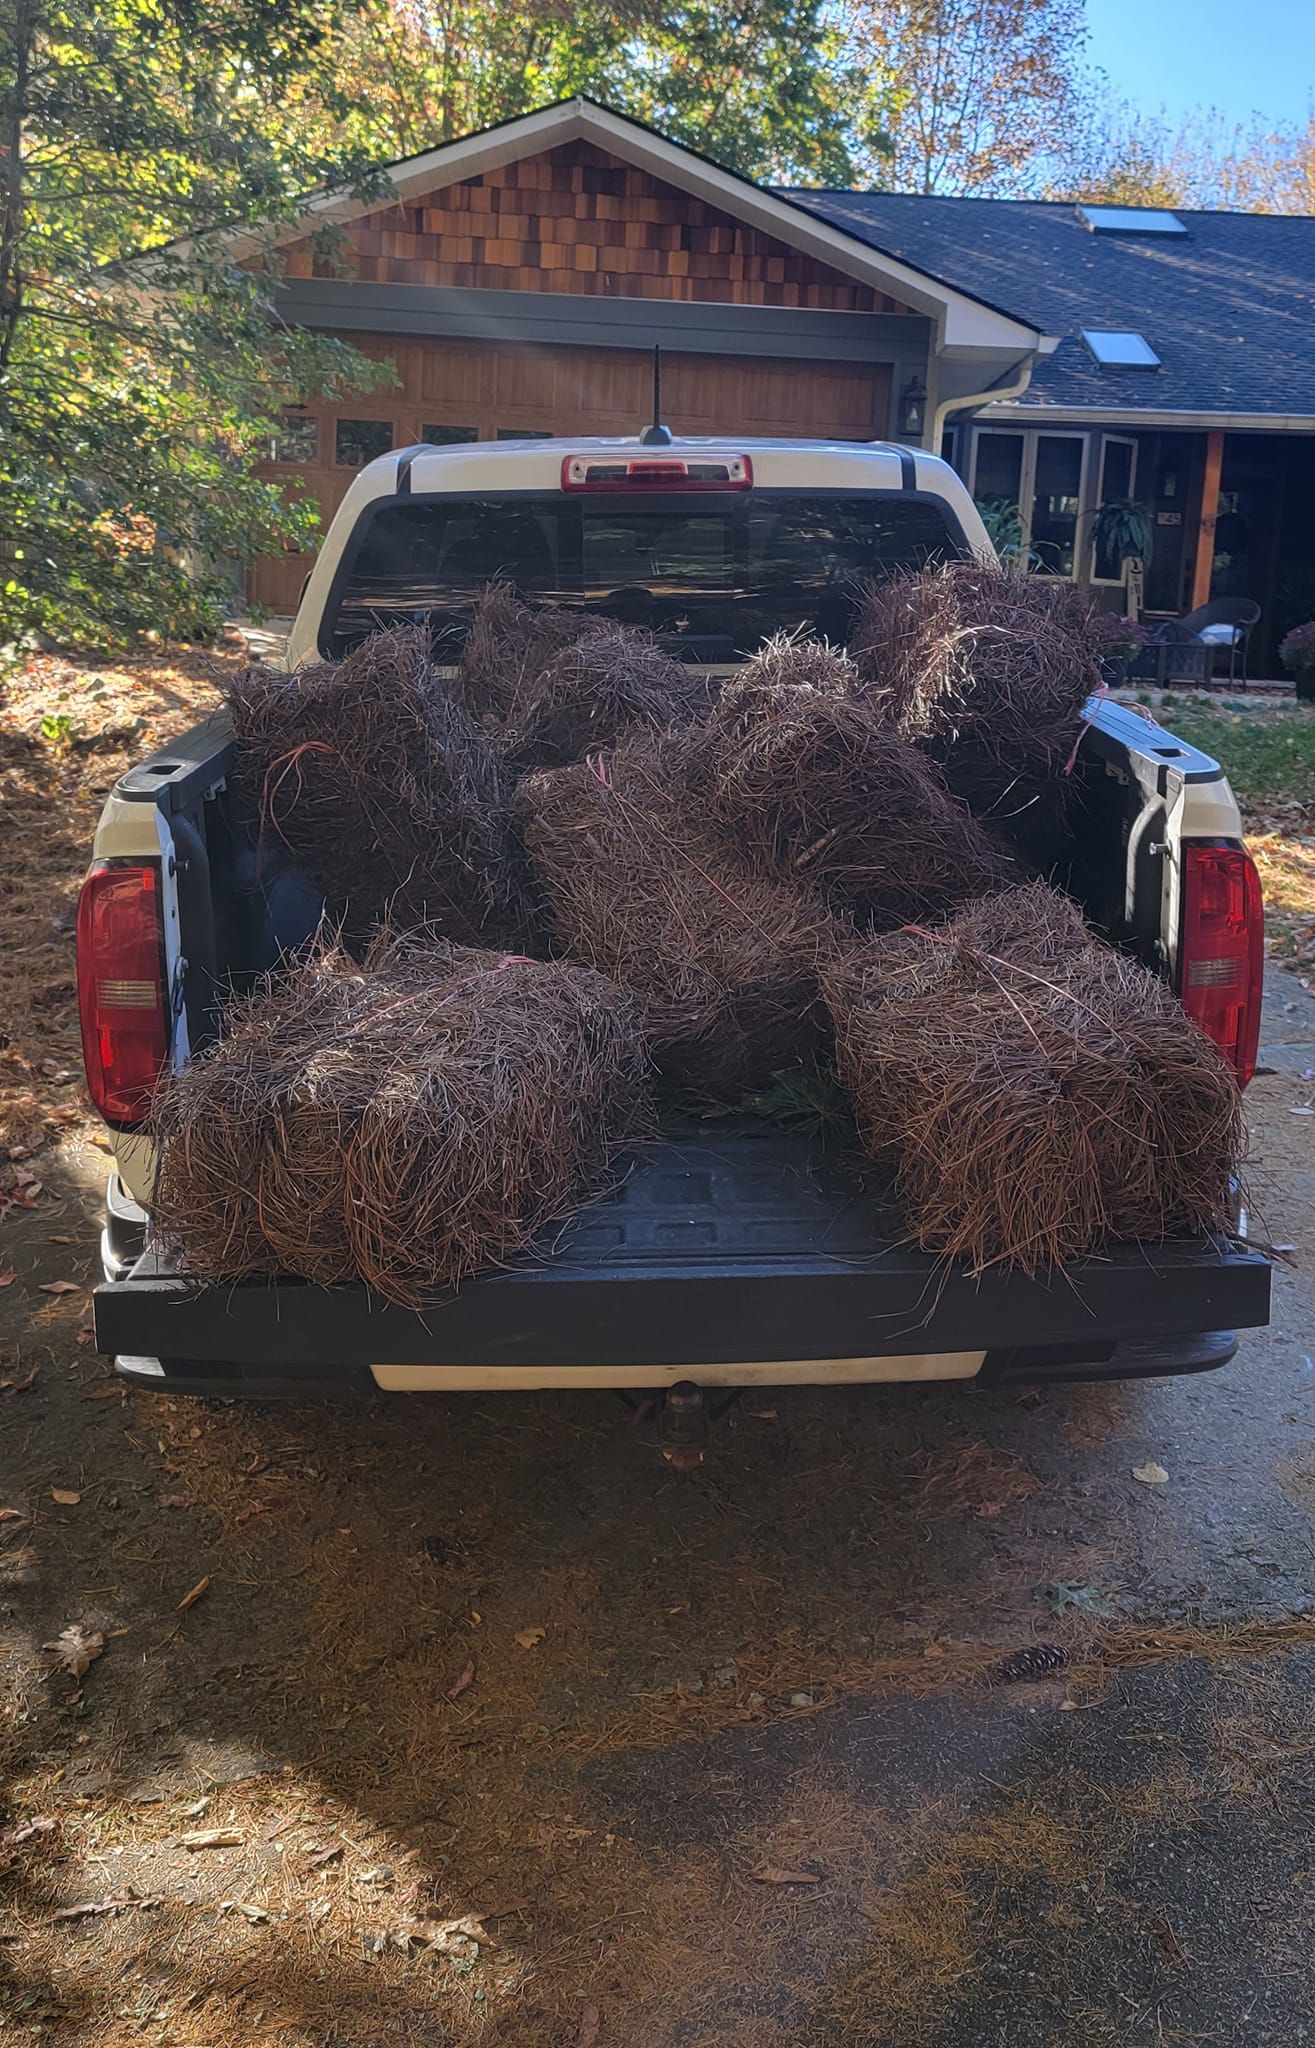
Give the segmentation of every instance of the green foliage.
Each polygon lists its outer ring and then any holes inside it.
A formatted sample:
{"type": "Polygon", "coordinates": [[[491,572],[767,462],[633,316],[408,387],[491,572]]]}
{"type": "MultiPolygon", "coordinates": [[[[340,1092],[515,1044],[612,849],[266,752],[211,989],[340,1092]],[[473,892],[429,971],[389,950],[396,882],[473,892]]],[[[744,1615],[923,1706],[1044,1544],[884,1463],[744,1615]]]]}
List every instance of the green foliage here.
{"type": "Polygon", "coordinates": [[[847,140],[860,78],[855,52],[847,55],[824,0],[743,0],[729,7],[699,0],[665,8],[650,0],[636,9],[601,0],[554,8],[544,0],[511,0],[492,8],[482,0],[454,0],[437,10],[418,0],[367,0],[344,17],[334,41],[333,60],[342,108],[326,105],[313,78],[295,93],[296,116],[327,147],[336,136],[378,160],[404,156],[583,92],[749,176],[785,182],[844,183],[852,172],[847,140]]]}
{"type": "Polygon", "coordinates": [[[323,66],[332,46],[333,9],[303,0],[226,0],[217,8],[179,0],[7,0],[0,23],[0,648],[38,639],[116,645],[140,635],[201,636],[217,626],[237,559],[305,542],[314,516],[252,473],[260,443],[283,399],[375,379],[375,368],[340,343],[282,329],[269,298],[277,260],[259,277],[218,249],[206,232],[221,223],[243,222],[255,251],[267,246],[308,188],[331,176],[366,183],[366,172],[340,153],[311,148],[277,116],[287,82],[323,75],[326,105],[337,91],[323,66]],[[147,270],[124,263],[144,246],[156,249],[147,270]]]}
{"type": "Polygon", "coordinates": [[[1121,569],[1124,562],[1131,558],[1139,558],[1149,566],[1154,539],[1154,515],[1151,506],[1136,500],[1110,500],[1100,506],[1093,519],[1092,538],[1096,555],[1101,562],[1112,561],[1121,569]]]}
{"type": "Polygon", "coordinates": [[[1175,703],[1161,707],[1156,715],[1179,737],[1218,760],[1238,797],[1253,806],[1275,796],[1308,798],[1315,785],[1315,708],[1253,708],[1231,713],[1221,706],[1199,703],[1191,705],[1175,703]]]}
{"type": "Polygon", "coordinates": [[[976,505],[990,540],[1000,556],[1016,552],[1022,545],[1021,511],[1017,502],[1003,497],[976,500],[976,505]]]}
{"type": "Polygon", "coordinates": [[[71,745],[77,729],[77,722],[70,713],[47,713],[41,718],[38,729],[40,739],[55,752],[64,753],[71,745]]]}

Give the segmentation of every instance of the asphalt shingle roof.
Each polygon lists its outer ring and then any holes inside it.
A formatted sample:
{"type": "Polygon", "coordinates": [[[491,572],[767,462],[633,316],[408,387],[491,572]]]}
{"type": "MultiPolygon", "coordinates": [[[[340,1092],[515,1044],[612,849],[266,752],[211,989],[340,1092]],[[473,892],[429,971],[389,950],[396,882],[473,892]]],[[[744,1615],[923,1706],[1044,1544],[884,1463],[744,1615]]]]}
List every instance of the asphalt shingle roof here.
{"type": "Polygon", "coordinates": [[[1094,233],[1079,219],[1073,204],[789,189],[781,194],[865,243],[1063,338],[1055,355],[1038,363],[1022,405],[1130,410],[1315,416],[1315,216],[1254,215],[1174,209],[1189,232],[1176,236],[1094,233]],[[1100,369],[1079,337],[1081,328],[1139,331],[1162,360],[1159,370],[1100,369]]]}

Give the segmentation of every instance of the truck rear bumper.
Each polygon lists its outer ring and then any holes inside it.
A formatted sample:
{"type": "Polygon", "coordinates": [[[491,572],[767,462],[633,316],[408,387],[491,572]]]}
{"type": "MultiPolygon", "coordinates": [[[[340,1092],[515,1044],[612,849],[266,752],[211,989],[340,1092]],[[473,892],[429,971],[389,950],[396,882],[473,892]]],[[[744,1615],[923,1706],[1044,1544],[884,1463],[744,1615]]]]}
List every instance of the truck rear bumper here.
{"type": "Polygon", "coordinates": [[[704,1375],[722,1385],[787,1380],[965,1377],[977,1355],[980,1381],[1201,1371],[1230,1357],[1234,1331],[1268,1321],[1270,1271],[1264,1257],[1230,1243],[1199,1240],[1124,1245],[1041,1278],[991,1270],[977,1275],[896,1242],[878,1196],[808,1141],[742,1125],[710,1135],[705,1125],[644,1149],[621,1185],[512,1267],[483,1274],[413,1310],[382,1302],[356,1286],[325,1289],[288,1279],[203,1288],[167,1259],[145,1252],[133,1259],[122,1225],[111,1278],[95,1295],[96,1340],[130,1378],[208,1393],[264,1395],[374,1390],[374,1367],[392,1368],[395,1384],[421,1377],[396,1368],[448,1368],[422,1384],[633,1384],[704,1375]]]}
{"type": "MultiPolygon", "coordinates": [[[[908,1384],[950,1380],[992,1386],[1103,1379],[1131,1379],[1205,1372],[1227,1363],[1237,1353],[1237,1333],[1227,1330],[1100,1346],[1000,1349],[982,1354],[980,1368],[968,1374],[900,1370],[904,1360],[872,1361],[872,1371],[789,1372],[769,1382],[758,1366],[726,1367],[715,1376],[717,1386],[750,1388],[771,1384],[844,1385],[875,1383],[908,1384]]],[[[365,1362],[267,1364],[247,1361],[118,1355],[115,1369],[129,1383],[158,1392],[255,1401],[365,1398],[388,1392],[365,1362]]],[[[665,1389],[678,1377],[704,1384],[698,1367],[671,1368],[655,1365],[649,1369],[568,1369],[482,1371],[476,1379],[466,1368],[435,1368],[428,1392],[501,1389],[603,1387],[665,1389]]]]}

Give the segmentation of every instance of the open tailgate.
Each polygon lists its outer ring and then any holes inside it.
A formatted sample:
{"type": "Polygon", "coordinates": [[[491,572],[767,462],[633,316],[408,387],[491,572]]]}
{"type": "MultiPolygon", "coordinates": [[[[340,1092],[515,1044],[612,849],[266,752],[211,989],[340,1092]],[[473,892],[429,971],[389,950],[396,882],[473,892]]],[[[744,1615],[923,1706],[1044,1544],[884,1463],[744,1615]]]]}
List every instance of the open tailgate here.
{"type": "Polygon", "coordinates": [[[812,1141],[749,1125],[703,1123],[644,1147],[610,1193],[545,1238],[535,1252],[411,1310],[382,1302],[359,1287],[321,1288],[291,1279],[202,1288],[167,1258],[145,1252],[122,1279],[98,1288],[93,1311],[102,1352],[193,1362],[215,1361],[351,1380],[376,1363],[514,1367],[663,1367],[753,1361],[888,1358],[914,1353],[1059,1354],[1074,1366],[1108,1357],[1115,1346],[1263,1325],[1268,1320],[1270,1269],[1264,1256],[1231,1242],[1196,1239],[1121,1246],[1041,1278],[994,1270],[977,1275],[900,1243],[897,1220],[842,1155],[825,1153],[812,1141]]]}

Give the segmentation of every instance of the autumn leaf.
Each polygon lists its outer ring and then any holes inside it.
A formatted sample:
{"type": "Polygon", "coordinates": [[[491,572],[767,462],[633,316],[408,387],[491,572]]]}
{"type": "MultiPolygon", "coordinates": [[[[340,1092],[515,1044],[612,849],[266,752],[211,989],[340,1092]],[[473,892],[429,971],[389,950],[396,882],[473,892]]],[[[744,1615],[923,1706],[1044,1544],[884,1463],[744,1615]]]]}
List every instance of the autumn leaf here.
{"type": "Polygon", "coordinates": [[[40,1291],[54,1295],[63,1295],[83,1291],[79,1284],[67,1280],[62,1279],[40,1284],[40,1291]]]}
{"type": "Polygon", "coordinates": [[[453,1701],[461,1697],[471,1684],[475,1675],[475,1666],[472,1661],[465,1667],[448,1694],[448,1698],[453,1701]]]}
{"type": "Polygon", "coordinates": [[[43,1646],[44,1653],[52,1659],[52,1670],[63,1670],[78,1678],[82,1677],[93,1662],[103,1654],[106,1639],[102,1632],[86,1630],[80,1623],[73,1623],[64,1629],[56,1641],[43,1646]]]}
{"type": "Polygon", "coordinates": [[[537,1646],[545,1637],[546,1629],[540,1626],[536,1626],[517,1632],[514,1638],[519,1645],[528,1650],[537,1646]]]}
{"type": "Polygon", "coordinates": [[[67,1921],[122,1912],[126,1910],[152,1910],[164,1904],[164,1894],[143,1895],[130,1888],[93,1900],[88,1900],[59,1910],[52,1916],[55,1921],[67,1921]]]}
{"type": "Polygon", "coordinates": [[[328,1843],[314,1847],[307,1853],[306,1870],[311,1871],[323,1868],[343,1856],[343,1845],[339,1843],[328,1843]]]}
{"type": "Polygon", "coordinates": [[[80,1491],[67,1488],[51,1487],[51,1498],[60,1505],[76,1505],[80,1503],[82,1497],[80,1491]]]}
{"type": "Polygon", "coordinates": [[[11,1839],[14,1844],[20,1844],[34,1837],[53,1832],[58,1824],[54,1818],[38,1816],[16,1828],[11,1839]]]}
{"type": "Polygon", "coordinates": [[[175,1611],[179,1613],[185,1612],[199,1600],[207,1591],[211,1583],[211,1575],[207,1574],[190,1589],[179,1603],[175,1611]]]}
{"type": "Polygon", "coordinates": [[[17,1277],[15,1269],[10,1269],[0,1275],[0,1289],[7,1288],[13,1284],[17,1277]]]}
{"type": "Polygon", "coordinates": [[[272,1916],[267,1909],[254,1903],[229,1899],[220,1902],[219,1909],[221,1913],[236,1912],[252,1924],[260,1924],[269,1922],[272,1916]]]}

